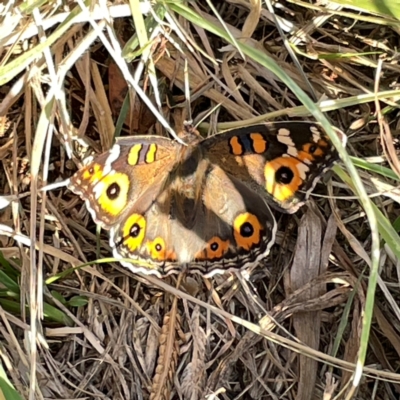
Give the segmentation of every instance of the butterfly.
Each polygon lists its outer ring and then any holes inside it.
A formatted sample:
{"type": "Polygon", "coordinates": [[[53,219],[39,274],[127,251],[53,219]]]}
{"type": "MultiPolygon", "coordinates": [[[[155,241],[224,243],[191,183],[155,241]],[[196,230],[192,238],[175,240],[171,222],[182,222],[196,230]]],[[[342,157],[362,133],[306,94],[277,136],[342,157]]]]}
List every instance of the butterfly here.
{"type": "MultiPolygon", "coordinates": [[[[154,274],[160,277],[185,270],[200,273],[207,277],[230,270],[246,269],[255,265],[268,254],[275,240],[277,225],[270,207],[286,213],[294,213],[305,203],[319,179],[338,159],[338,153],[321,126],[314,122],[292,122],[267,123],[235,129],[205,139],[189,128],[183,138],[185,145],[164,137],[147,135],[119,138],[111,149],[91,160],[69,179],[68,188],[83,199],[95,222],[110,232],[110,243],[114,256],[126,267],[135,273],[154,274]]],[[[337,129],[341,143],[346,144],[346,136],[337,129]]]]}

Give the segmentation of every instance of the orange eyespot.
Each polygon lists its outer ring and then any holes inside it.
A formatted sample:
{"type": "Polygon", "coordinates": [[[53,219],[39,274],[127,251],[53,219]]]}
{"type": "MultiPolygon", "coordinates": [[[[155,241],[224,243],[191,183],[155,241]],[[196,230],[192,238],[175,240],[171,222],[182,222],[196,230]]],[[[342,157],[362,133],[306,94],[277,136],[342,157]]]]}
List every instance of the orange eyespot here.
{"type": "Polygon", "coordinates": [[[147,249],[148,252],[151,258],[160,261],[172,261],[176,260],[176,255],[173,251],[169,250],[166,249],[165,241],[160,237],[158,237],[152,241],[148,241],[146,245],[147,249]]]}
{"type": "Polygon", "coordinates": [[[242,213],[235,218],[233,225],[234,233],[234,237],[237,245],[245,249],[245,250],[249,250],[254,246],[259,244],[261,240],[261,235],[262,227],[259,221],[256,216],[250,213],[242,213]]]}
{"type": "Polygon", "coordinates": [[[307,160],[312,162],[319,158],[323,157],[325,154],[324,148],[325,150],[328,145],[329,144],[327,142],[321,139],[316,143],[307,143],[302,146],[302,150],[299,151],[297,157],[299,160],[303,161],[307,160]]]}
{"type": "Polygon", "coordinates": [[[123,227],[122,226],[123,243],[127,248],[131,252],[133,252],[139,248],[142,244],[143,240],[145,236],[146,228],[146,220],[142,215],[138,214],[132,214],[126,221],[123,227]]]}
{"type": "Polygon", "coordinates": [[[229,249],[229,240],[222,240],[221,238],[214,236],[207,243],[204,249],[198,253],[195,257],[196,260],[211,260],[220,259],[226,254],[229,249]]]}
{"type": "Polygon", "coordinates": [[[95,193],[99,193],[98,202],[101,209],[111,215],[116,216],[122,212],[127,205],[129,189],[130,185],[129,178],[126,174],[117,172],[111,172],[107,175],[99,182],[98,182],[94,188],[95,193]]]}
{"type": "Polygon", "coordinates": [[[305,180],[309,171],[309,167],[297,159],[290,157],[281,157],[266,163],[264,169],[265,183],[267,192],[271,194],[276,199],[279,201],[284,201],[293,197],[305,180]]]}

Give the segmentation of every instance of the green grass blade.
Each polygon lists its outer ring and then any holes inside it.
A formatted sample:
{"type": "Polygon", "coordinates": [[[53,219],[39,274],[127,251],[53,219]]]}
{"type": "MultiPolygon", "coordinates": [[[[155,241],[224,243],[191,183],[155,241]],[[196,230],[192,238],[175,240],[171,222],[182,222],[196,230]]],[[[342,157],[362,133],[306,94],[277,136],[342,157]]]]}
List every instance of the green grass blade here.
{"type": "MultiPolygon", "coordinates": [[[[384,215],[380,211],[373,202],[371,202],[373,210],[376,216],[378,231],[381,236],[391,249],[398,259],[400,259],[400,240],[399,236],[396,231],[384,215]]],[[[355,189],[352,181],[348,175],[342,169],[335,165],[334,171],[355,193],[355,189]]]]}
{"type": "Polygon", "coordinates": [[[367,13],[377,14],[400,20],[400,2],[395,0],[394,1],[382,0],[335,0],[329,2],[338,4],[344,7],[347,7],[359,11],[367,13]]]}
{"type": "Polygon", "coordinates": [[[20,293],[20,288],[17,282],[13,280],[10,276],[5,273],[4,271],[0,270],[0,282],[10,291],[16,293],[20,293]]]}
{"type": "Polygon", "coordinates": [[[0,397],[1,399],[10,400],[23,400],[22,396],[18,393],[12,384],[9,380],[3,367],[3,363],[0,363],[0,397]]]}
{"type": "Polygon", "coordinates": [[[378,164],[374,164],[360,158],[356,157],[350,157],[354,165],[365,170],[376,173],[383,176],[396,181],[400,181],[400,177],[394,172],[390,169],[386,167],[382,166],[378,164]]]}

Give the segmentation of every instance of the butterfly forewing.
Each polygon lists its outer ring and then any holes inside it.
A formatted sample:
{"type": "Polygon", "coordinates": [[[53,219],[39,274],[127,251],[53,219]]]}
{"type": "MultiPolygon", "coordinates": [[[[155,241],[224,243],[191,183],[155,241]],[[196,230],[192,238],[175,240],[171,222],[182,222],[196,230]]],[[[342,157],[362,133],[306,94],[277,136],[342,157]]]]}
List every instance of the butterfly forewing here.
{"type": "MultiPolygon", "coordinates": [[[[270,204],[281,211],[293,214],[307,199],[311,191],[324,172],[334,164],[338,159],[337,151],[326,134],[318,124],[306,122],[270,123],[232,130],[215,136],[202,142],[202,146],[206,149],[207,156],[211,161],[242,181],[251,186],[261,193],[262,191],[270,204]],[[253,186],[258,184],[260,188],[253,186]]],[[[345,144],[345,136],[337,130],[341,139],[345,144]]]]}
{"type": "Polygon", "coordinates": [[[117,222],[126,209],[137,201],[147,189],[158,182],[163,176],[167,177],[168,172],[173,168],[179,146],[176,142],[165,138],[154,136],[138,136],[136,137],[122,138],[116,142],[112,149],[96,157],[72,176],[68,186],[70,190],[79,195],[84,199],[96,223],[100,224],[103,228],[108,229],[117,222]]]}

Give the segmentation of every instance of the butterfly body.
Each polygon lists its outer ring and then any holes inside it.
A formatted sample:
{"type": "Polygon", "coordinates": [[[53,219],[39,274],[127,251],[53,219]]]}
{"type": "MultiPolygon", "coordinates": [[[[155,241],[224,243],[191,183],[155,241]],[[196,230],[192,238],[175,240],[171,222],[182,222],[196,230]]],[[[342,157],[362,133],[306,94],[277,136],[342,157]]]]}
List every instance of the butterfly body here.
{"type": "Polygon", "coordinates": [[[209,276],[229,270],[253,266],[266,256],[275,239],[276,223],[268,204],[284,212],[294,213],[307,199],[317,180],[338,158],[336,151],[327,137],[316,124],[298,122],[266,124],[229,131],[207,139],[191,133],[185,139],[186,145],[159,136],[138,136],[119,139],[111,150],[97,157],[76,173],[70,180],[69,188],[84,199],[95,221],[110,232],[110,242],[114,256],[120,259],[122,264],[133,271],[163,276],[186,269],[209,276]]]}

